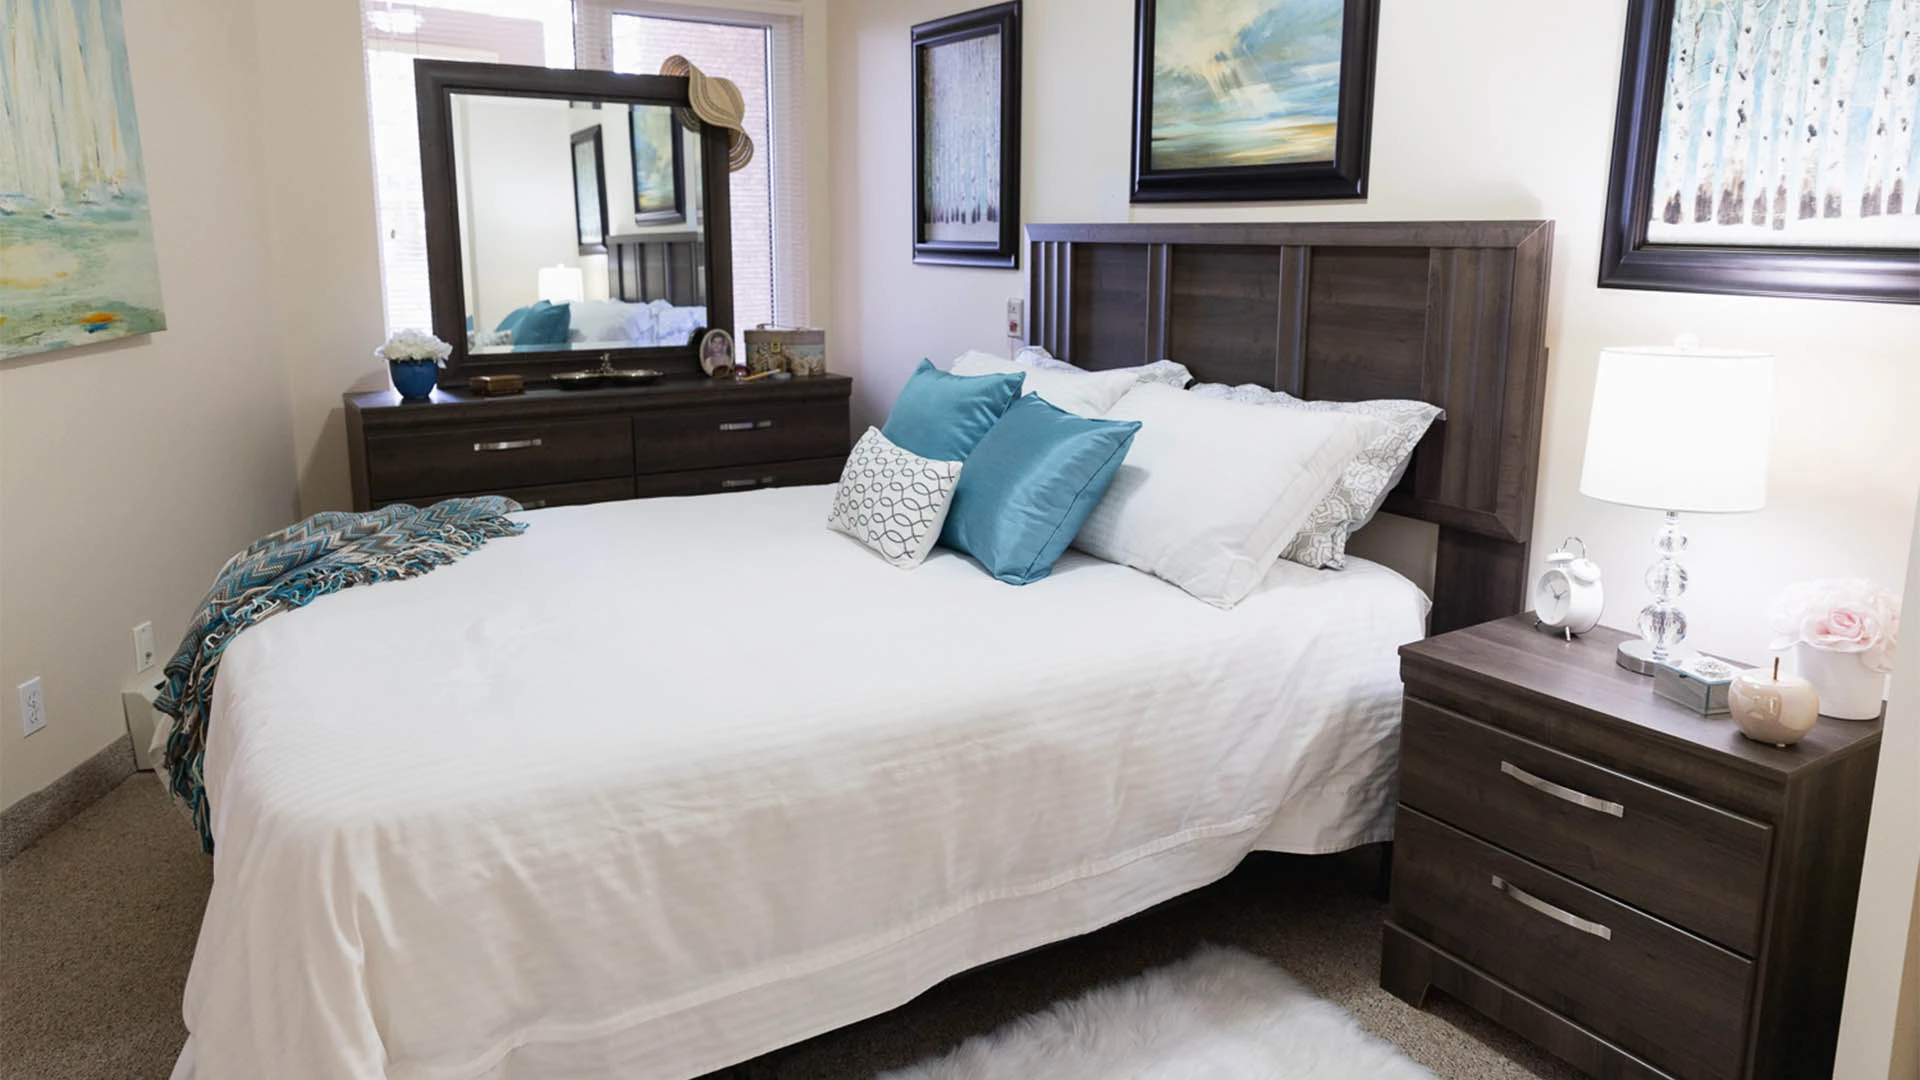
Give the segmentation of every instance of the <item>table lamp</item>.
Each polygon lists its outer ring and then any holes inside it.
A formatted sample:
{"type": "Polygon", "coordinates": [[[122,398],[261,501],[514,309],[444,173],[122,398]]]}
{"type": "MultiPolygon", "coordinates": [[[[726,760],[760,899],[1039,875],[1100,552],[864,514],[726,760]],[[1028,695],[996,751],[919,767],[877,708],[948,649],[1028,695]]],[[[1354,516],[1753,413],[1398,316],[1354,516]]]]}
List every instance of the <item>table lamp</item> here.
{"type": "Polygon", "coordinates": [[[1689,576],[1676,557],[1688,547],[1678,519],[1679,512],[1729,513],[1758,510],[1764,506],[1767,480],[1773,357],[1765,353],[1701,347],[1687,335],[1670,347],[1607,347],[1600,355],[1579,491],[1589,498],[1665,512],[1665,524],[1654,540],[1659,556],[1643,579],[1655,598],[1638,615],[1639,638],[1622,642],[1616,657],[1621,667],[1650,676],[1659,665],[1683,660],[1687,622],[1677,602],[1685,592],[1689,576]]]}

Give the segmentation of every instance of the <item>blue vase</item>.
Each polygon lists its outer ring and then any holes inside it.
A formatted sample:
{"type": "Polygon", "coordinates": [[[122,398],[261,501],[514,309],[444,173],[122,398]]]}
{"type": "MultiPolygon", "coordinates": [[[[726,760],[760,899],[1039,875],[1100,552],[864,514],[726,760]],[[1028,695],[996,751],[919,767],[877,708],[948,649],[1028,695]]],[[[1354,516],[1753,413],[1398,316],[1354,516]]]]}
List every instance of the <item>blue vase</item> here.
{"type": "Polygon", "coordinates": [[[434,360],[389,361],[390,379],[404,400],[417,401],[427,400],[436,385],[438,366],[434,360]]]}

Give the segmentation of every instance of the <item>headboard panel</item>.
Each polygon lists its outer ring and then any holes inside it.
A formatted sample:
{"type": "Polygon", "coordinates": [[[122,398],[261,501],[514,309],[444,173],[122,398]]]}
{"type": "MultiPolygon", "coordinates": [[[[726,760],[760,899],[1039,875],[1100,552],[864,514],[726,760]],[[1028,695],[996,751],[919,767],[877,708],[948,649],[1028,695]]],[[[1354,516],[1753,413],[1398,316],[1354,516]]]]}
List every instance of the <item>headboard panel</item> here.
{"type": "Polygon", "coordinates": [[[1188,366],[1199,381],[1260,384],[1312,399],[1418,398],[1440,405],[1448,416],[1430,432],[1386,509],[1440,526],[1432,623],[1435,633],[1524,609],[1547,358],[1543,340],[1552,230],[1551,222],[1466,222],[1030,225],[1031,342],[1084,367],[1102,369],[1171,358],[1188,366]]]}

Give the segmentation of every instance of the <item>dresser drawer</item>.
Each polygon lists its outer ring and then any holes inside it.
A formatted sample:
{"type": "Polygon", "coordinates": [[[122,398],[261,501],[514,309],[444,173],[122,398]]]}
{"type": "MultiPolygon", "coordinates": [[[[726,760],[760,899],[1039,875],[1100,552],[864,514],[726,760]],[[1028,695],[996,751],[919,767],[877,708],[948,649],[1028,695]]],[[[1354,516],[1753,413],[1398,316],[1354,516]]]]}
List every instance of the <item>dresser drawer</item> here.
{"type": "Polygon", "coordinates": [[[374,503],[457,492],[502,492],[531,486],[625,477],[631,472],[633,451],[631,423],[625,417],[601,420],[550,421],[443,429],[367,438],[367,467],[370,498],[374,503]]]}
{"type": "Polygon", "coordinates": [[[636,479],[636,492],[639,497],[676,496],[711,494],[771,487],[835,483],[844,465],[844,457],[838,457],[725,468],[642,475],[636,479]]]}
{"type": "Polygon", "coordinates": [[[1496,729],[1411,696],[1405,701],[1400,770],[1400,801],[1748,956],[1756,955],[1772,828],[1496,729]]]}
{"type": "MultiPolygon", "coordinates": [[[[635,494],[632,478],[621,478],[566,484],[543,485],[459,493],[466,496],[499,495],[513,499],[527,510],[630,499],[635,494]]],[[[417,505],[457,496],[447,495],[418,500],[398,499],[388,500],[377,505],[410,501],[417,505]]]]}
{"type": "Polygon", "coordinates": [[[1392,887],[1394,923],[1454,955],[1561,1016],[1684,1080],[1715,1080],[1740,1076],[1753,965],[1747,960],[1402,805],[1397,825],[1392,887]]]}
{"type": "Polygon", "coordinates": [[[757,404],[635,416],[633,423],[633,468],[640,475],[681,470],[844,456],[848,449],[847,405],[842,401],[792,404],[757,404]]]}

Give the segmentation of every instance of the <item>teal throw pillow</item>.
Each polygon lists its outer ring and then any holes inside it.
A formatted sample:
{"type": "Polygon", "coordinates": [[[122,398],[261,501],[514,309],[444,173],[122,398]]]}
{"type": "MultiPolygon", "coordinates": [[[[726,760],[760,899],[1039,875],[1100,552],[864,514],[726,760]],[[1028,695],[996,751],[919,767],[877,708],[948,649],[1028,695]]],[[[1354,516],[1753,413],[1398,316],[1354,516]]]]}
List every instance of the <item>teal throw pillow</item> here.
{"type": "Polygon", "coordinates": [[[515,309],[502,319],[495,327],[495,332],[510,332],[516,330],[522,321],[536,308],[546,306],[551,306],[549,302],[542,300],[533,305],[523,306],[515,309]]]}
{"type": "Polygon", "coordinates": [[[962,462],[1021,394],[1024,372],[976,376],[956,376],[941,371],[924,359],[900,392],[881,432],[892,443],[924,458],[962,462]]]}
{"type": "Polygon", "coordinates": [[[1139,422],[1082,418],[1031,394],[1016,401],[973,450],[961,472],[940,540],[944,544],[973,556],[998,580],[1023,585],[1045,578],[1103,496],[1141,426],[1139,422]]]}
{"type": "Polygon", "coordinates": [[[567,341],[570,329],[570,304],[548,304],[543,301],[544,307],[536,304],[514,329],[514,340],[515,347],[564,345],[567,341]]]}

